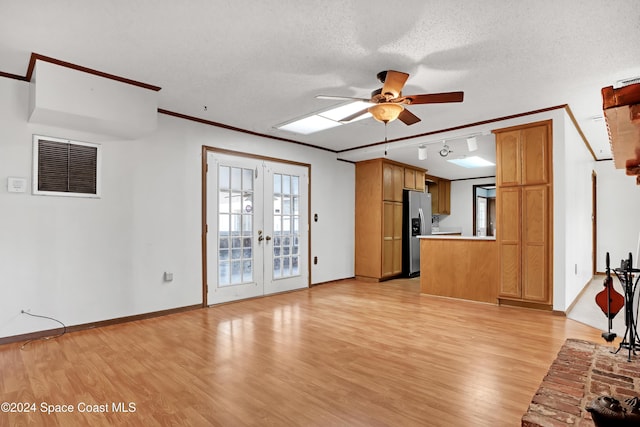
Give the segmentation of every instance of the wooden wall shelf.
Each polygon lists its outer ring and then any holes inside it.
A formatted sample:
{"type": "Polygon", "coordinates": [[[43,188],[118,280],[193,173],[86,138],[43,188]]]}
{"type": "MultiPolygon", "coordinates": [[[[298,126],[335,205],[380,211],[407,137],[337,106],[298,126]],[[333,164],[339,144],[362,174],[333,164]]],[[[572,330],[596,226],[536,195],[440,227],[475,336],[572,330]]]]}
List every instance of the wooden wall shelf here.
{"type": "Polygon", "coordinates": [[[611,86],[601,89],[604,115],[608,131],[615,168],[626,170],[627,175],[636,176],[636,181],[640,185],[640,83],[638,83],[615,89],[611,86]]]}

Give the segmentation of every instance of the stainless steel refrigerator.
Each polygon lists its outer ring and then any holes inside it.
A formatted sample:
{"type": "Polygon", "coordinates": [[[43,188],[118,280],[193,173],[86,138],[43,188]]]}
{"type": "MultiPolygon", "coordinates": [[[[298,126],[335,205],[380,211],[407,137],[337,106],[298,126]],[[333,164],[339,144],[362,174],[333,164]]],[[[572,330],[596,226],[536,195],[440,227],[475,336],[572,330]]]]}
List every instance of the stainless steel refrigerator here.
{"type": "Polygon", "coordinates": [[[409,277],[414,277],[420,275],[420,239],[416,236],[432,234],[431,227],[432,212],[431,209],[431,194],[423,192],[404,190],[403,199],[403,275],[409,277]]]}

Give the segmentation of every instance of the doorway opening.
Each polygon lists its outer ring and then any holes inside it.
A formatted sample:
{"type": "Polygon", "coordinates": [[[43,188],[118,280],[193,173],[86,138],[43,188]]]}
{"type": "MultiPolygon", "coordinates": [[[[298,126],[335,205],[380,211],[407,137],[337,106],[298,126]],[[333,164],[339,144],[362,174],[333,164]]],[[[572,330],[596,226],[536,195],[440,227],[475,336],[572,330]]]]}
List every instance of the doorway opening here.
{"type": "Polygon", "coordinates": [[[496,236],[496,186],[494,181],[492,183],[473,185],[472,193],[473,197],[473,236],[496,236]]]}

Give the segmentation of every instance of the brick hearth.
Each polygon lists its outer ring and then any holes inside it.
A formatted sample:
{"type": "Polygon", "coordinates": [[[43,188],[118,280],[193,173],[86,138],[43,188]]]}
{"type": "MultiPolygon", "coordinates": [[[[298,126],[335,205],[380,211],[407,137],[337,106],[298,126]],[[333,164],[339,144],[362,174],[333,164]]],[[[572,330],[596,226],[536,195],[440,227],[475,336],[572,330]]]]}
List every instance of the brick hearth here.
{"type": "Polygon", "coordinates": [[[569,339],[564,344],[550,368],[540,387],[534,396],[526,414],[522,418],[522,427],[560,427],[573,426],[577,427],[594,426],[590,414],[584,409],[596,396],[608,395],[623,399],[629,397],[640,396],[640,356],[632,356],[632,362],[627,361],[628,350],[622,349],[617,355],[611,354],[612,346],[606,346],[580,340],[569,339]]]}

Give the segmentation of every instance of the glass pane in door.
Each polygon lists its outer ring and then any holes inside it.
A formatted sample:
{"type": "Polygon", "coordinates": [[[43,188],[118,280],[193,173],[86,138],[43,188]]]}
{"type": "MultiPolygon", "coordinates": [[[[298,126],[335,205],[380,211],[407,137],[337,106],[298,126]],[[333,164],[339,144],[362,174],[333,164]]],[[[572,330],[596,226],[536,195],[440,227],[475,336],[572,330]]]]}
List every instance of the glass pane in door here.
{"type": "Polygon", "coordinates": [[[246,283],[253,281],[253,225],[254,179],[253,170],[227,166],[220,166],[218,184],[218,285],[222,287],[246,283]]]}
{"type": "Polygon", "coordinates": [[[298,228],[299,220],[299,177],[294,175],[274,174],[273,181],[274,186],[273,201],[273,279],[281,279],[299,275],[298,260],[300,233],[298,228]]]}
{"type": "Polygon", "coordinates": [[[483,197],[477,197],[476,208],[476,236],[486,236],[487,214],[487,199],[483,197]]]}

